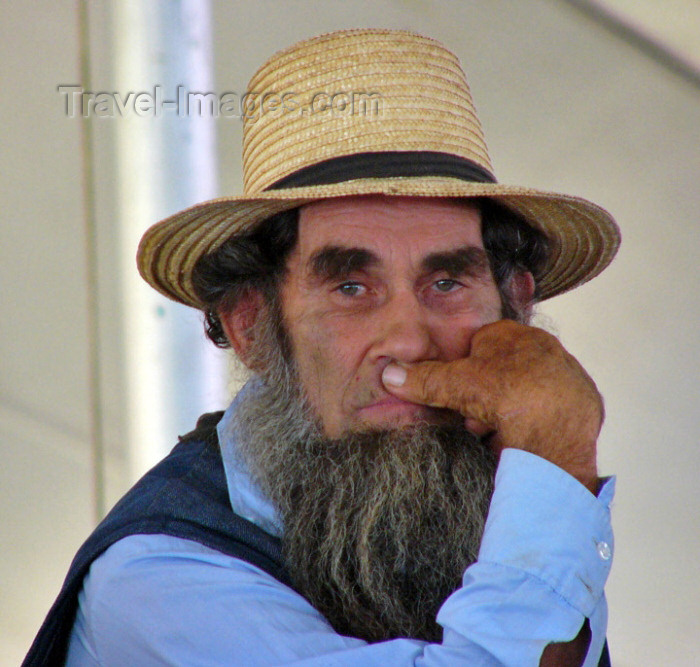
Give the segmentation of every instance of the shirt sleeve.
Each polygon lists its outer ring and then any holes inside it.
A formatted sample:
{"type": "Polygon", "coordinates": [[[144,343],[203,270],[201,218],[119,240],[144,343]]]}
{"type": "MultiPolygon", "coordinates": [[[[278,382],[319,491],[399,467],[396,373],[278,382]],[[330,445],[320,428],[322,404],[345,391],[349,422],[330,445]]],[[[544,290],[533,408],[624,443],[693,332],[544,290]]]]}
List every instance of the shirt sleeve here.
{"type": "Polygon", "coordinates": [[[501,456],[494,494],[478,561],[466,569],[462,586],[445,601],[437,617],[445,631],[441,645],[402,638],[373,644],[337,634],[317,610],[302,597],[255,566],[190,541],[163,535],[135,535],[119,541],[93,563],[80,595],[79,610],[71,639],[67,665],[74,667],[91,665],[214,665],[322,667],[377,666],[536,665],[547,643],[573,639],[588,617],[592,634],[586,665],[596,666],[605,637],[606,609],[603,589],[610,567],[613,547],[609,511],[615,480],[608,480],[596,498],[572,477],[549,462],[528,453],[507,449],[501,456]]]}

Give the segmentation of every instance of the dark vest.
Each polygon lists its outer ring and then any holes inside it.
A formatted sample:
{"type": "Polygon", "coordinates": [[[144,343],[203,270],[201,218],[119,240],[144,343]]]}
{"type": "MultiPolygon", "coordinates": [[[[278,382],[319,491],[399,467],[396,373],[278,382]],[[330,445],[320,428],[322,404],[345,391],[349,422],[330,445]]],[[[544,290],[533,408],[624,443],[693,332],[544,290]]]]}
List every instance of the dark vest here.
{"type": "MultiPolygon", "coordinates": [[[[49,612],[21,667],[57,666],[64,663],[78,604],[78,596],[91,563],[110,546],[126,536],[137,534],[165,534],[193,540],[206,546],[256,565],[286,585],[292,586],[282,561],[280,540],[232,512],[217,436],[216,427],[223,413],[218,412],[202,416],[193,432],[183,437],[170,454],[142,478],[117,504],[86,541],[75,556],[58,597],[49,612]]],[[[610,667],[606,644],[598,667],[610,667]]]]}
{"type": "Polygon", "coordinates": [[[215,427],[223,413],[213,413],[201,417],[194,431],[180,439],[179,443],[167,457],[140,480],[117,504],[91,535],[75,556],[58,597],[48,614],[22,666],[54,666],[63,664],[78,605],[78,595],[91,563],[110,546],[124,537],[135,534],[165,534],[193,540],[211,548],[254,564],[286,584],[290,584],[282,563],[280,540],[271,536],[252,523],[232,513],[215,427]]]}

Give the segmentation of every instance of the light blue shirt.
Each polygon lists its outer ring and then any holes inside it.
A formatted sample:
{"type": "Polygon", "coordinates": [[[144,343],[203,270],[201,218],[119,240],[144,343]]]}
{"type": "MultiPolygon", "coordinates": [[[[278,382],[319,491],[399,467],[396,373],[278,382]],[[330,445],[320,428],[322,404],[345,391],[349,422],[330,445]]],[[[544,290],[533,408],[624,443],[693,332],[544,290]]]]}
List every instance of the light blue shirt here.
{"type": "MultiPolygon", "coordinates": [[[[465,665],[537,665],[546,644],[574,639],[586,617],[590,622],[592,637],[585,666],[597,666],[606,633],[607,609],[603,590],[612,562],[613,540],[609,508],[614,494],[614,478],[607,480],[596,498],[576,480],[552,463],[524,451],[504,449],[478,560],[464,571],[463,585],[444,602],[436,618],[445,630],[441,645],[406,638],[371,644],[362,640],[337,634],[323,617],[304,598],[257,567],[188,540],[162,535],[134,535],[118,541],[94,562],[84,582],[70,644],[67,666],[230,665],[245,667],[284,665],[299,667],[387,667],[403,665],[426,667],[465,665]]],[[[234,511],[274,534],[281,534],[282,525],[271,503],[256,486],[235,451],[235,400],[218,426],[229,493],[234,511]]]]}

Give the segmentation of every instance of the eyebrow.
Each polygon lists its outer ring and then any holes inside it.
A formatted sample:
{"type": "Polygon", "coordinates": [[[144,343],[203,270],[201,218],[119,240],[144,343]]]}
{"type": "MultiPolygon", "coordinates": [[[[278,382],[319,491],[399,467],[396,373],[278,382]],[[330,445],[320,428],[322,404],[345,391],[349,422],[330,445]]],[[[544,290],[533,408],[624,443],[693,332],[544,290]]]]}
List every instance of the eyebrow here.
{"type": "MultiPolygon", "coordinates": [[[[338,246],[325,246],[313,254],[310,259],[311,272],[314,277],[323,280],[336,280],[381,264],[379,257],[365,248],[338,246]]],[[[474,246],[463,246],[453,250],[430,253],[421,262],[422,270],[427,273],[443,271],[452,278],[463,276],[482,278],[490,273],[490,264],[487,252],[482,248],[474,246]]]]}
{"type": "Polygon", "coordinates": [[[427,272],[436,272],[443,271],[452,278],[463,276],[467,276],[475,278],[482,278],[488,275],[490,271],[490,264],[487,252],[482,248],[474,246],[464,246],[454,250],[432,253],[425,257],[422,263],[423,269],[427,272]]]}
{"type": "Polygon", "coordinates": [[[379,257],[367,249],[357,247],[325,246],[314,253],[310,259],[311,272],[315,277],[325,280],[335,280],[380,264],[379,257]]]}

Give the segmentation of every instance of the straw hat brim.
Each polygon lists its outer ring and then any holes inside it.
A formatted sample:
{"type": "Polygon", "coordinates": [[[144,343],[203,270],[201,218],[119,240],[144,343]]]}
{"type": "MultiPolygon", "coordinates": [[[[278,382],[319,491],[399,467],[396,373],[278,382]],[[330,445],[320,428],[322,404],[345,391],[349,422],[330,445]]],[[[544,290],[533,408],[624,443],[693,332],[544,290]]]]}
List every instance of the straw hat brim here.
{"type": "Polygon", "coordinates": [[[490,197],[516,212],[531,226],[542,231],[550,240],[551,248],[550,257],[538,280],[540,299],[546,299],[570,290],[595,277],[613,260],[620,243],[620,232],[612,216],[602,208],[582,198],[523,187],[489,183],[478,183],[443,177],[399,177],[375,179],[360,179],[333,184],[271,190],[251,196],[224,197],[200,203],[156,223],[143,236],[137,254],[137,265],[142,277],[152,286],[167,297],[196,308],[203,308],[192,286],[192,270],[201,257],[214,251],[229,238],[245,233],[267,218],[277,213],[323,199],[347,196],[381,194],[392,196],[408,196],[461,198],[490,197]]]}

